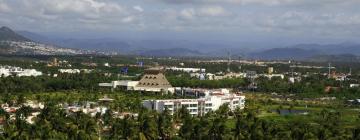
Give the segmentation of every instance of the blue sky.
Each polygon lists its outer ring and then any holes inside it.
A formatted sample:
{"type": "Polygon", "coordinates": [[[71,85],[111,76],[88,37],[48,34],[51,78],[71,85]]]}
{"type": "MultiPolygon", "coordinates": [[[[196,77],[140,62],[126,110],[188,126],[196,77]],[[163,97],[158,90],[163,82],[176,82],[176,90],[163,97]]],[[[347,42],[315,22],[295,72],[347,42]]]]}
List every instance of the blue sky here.
{"type": "Polygon", "coordinates": [[[255,42],[299,43],[323,43],[344,42],[346,41],[355,42],[360,33],[360,13],[360,0],[0,0],[0,25],[8,26],[17,30],[26,30],[40,33],[57,34],[70,37],[120,37],[157,38],[232,41],[255,42]]]}

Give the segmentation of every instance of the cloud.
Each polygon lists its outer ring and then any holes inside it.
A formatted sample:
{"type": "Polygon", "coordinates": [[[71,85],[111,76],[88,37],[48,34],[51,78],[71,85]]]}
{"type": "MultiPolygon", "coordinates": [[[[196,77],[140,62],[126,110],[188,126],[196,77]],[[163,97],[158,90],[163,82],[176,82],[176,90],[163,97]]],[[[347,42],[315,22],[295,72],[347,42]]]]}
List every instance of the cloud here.
{"type": "Polygon", "coordinates": [[[194,19],[196,15],[196,13],[194,9],[192,8],[188,8],[184,9],[180,11],[180,17],[184,19],[194,19]]]}
{"type": "Polygon", "coordinates": [[[179,4],[200,5],[214,4],[223,5],[227,5],[246,6],[250,5],[263,6],[286,6],[303,7],[324,6],[330,5],[347,4],[352,4],[357,3],[358,5],[359,1],[357,0],[307,0],[152,0],[152,1],[165,3],[170,4],[178,5],[179,4]]]}
{"type": "Polygon", "coordinates": [[[196,19],[200,18],[213,17],[223,17],[231,15],[231,12],[228,11],[223,8],[224,7],[218,6],[203,6],[205,7],[192,8],[188,8],[182,9],[179,13],[180,18],[188,20],[196,19]]]}
{"type": "Polygon", "coordinates": [[[7,5],[7,4],[2,2],[1,0],[0,2],[0,12],[9,12],[13,10],[7,5]]]}
{"type": "Polygon", "coordinates": [[[295,33],[307,36],[307,34],[316,34],[321,35],[325,33],[334,36],[354,36],[354,32],[360,27],[360,11],[358,8],[360,1],[356,0],[250,0],[133,0],[129,1],[109,0],[0,0],[0,24],[13,25],[21,29],[30,30],[50,31],[54,32],[59,31],[63,32],[76,30],[81,31],[91,30],[102,31],[104,30],[113,32],[127,30],[136,30],[159,31],[163,32],[177,30],[175,31],[197,32],[219,31],[223,32],[251,34],[260,34],[264,32],[270,33],[275,35],[279,34],[288,35],[295,33]]]}
{"type": "Polygon", "coordinates": [[[135,6],[132,8],[140,12],[143,12],[144,10],[141,6],[137,5],[138,6],[135,6]]]}
{"type": "Polygon", "coordinates": [[[222,7],[218,6],[206,6],[208,7],[204,7],[199,9],[199,13],[200,15],[209,16],[215,16],[213,17],[220,16],[227,16],[231,14],[230,12],[226,10],[222,7]]]}

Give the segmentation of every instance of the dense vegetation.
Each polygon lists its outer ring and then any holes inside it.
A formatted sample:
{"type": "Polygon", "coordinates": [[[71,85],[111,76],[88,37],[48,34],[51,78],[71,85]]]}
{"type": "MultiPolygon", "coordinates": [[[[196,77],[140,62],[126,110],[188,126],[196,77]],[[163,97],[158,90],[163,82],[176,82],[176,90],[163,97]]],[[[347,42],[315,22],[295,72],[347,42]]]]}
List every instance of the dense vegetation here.
{"type": "MultiPolygon", "coordinates": [[[[230,111],[226,106],[222,106],[219,110],[200,117],[191,117],[186,109],[178,110],[172,117],[167,111],[160,113],[145,109],[141,106],[141,101],[147,99],[157,99],[180,98],[174,95],[161,96],[150,93],[141,93],[129,91],[116,90],[112,92],[107,88],[100,88],[97,83],[106,82],[125,78],[118,75],[121,68],[129,66],[129,75],[134,76],[131,80],[137,80],[145,67],[130,66],[135,65],[137,61],[143,61],[149,65],[155,66],[155,62],[161,65],[178,66],[180,62],[185,62],[185,67],[191,67],[206,68],[208,72],[226,71],[227,63],[199,63],[190,59],[177,60],[161,59],[152,59],[125,57],[55,56],[23,56],[14,58],[5,56],[0,59],[1,64],[33,68],[43,71],[46,75],[38,77],[0,77],[0,92],[1,102],[14,106],[22,107],[12,116],[3,110],[0,110],[0,117],[4,118],[3,133],[0,135],[1,139],[99,139],[149,139],[217,139],[232,140],[249,139],[257,140],[282,139],[304,140],[311,139],[327,140],[332,139],[360,139],[360,114],[356,108],[349,107],[344,104],[345,99],[355,99],[360,97],[360,87],[350,88],[349,84],[358,83],[360,66],[356,64],[351,65],[343,64],[337,70],[346,73],[352,66],[354,74],[345,81],[337,81],[322,75],[327,69],[290,69],[289,65],[281,64],[272,64],[278,74],[293,71],[304,73],[309,72],[307,77],[302,77],[301,81],[293,83],[288,81],[289,73],[284,79],[276,78],[269,79],[262,77],[255,80],[258,89],[247,91],[251,80],[243,78],[226,79],[216,81],[192,79],[187,73],[177,72],[167,72],[166,76],[172,85],[178,87],[209,88],[230,88],[250,93],[246,95],[246,109],[230,111]],[[107,106],[111,109],[104,114],[91,117],[81,112],[69,113],[59,106],[60,103],[77,103],[84,105],[86,101],[96,101],[106,95],[116,100],[107,106]],[[93,73],[65,74],[59,74],[55,77],[58,68],[69,68],[64,66],[56,67],[46,67],[47,61],[55,57],[69,61],[73,68],[83,69],[81,68],[95,69],[93,73]],[[21,104],[27,100],[32,100],[45,103],[46,107],[42,110],[34,110],[21,104]],[[296,109],[309,111],[309,115],[282,115],[276,112],[283,110],[291,111],[296,109]],[[24,118],[37,111],[41,113],[35,120],[34,124],[28,124],[24,118]],[[124,118],[112,117],[117,112],[125,112],[138,113],[138,117],[128,116],[124,118]],[[314,99],[320,97],[338,97],[333,101],[318,101],[314,103],[303,99],[308,98],[314,99]],[[278,101],[269,94],[275,92],[283,96],[286,101],[278,101]],[[83,62],[100,64],[96,67],[84,66],[83,62]],[[112,64],[111,68],[102,65],[107,62],[112,64]],[[326,92],[326,87],[337,87],[326,92]],[[288,101],[287,97],[293,97],[288,101]],[[265,96],[263,100],[261,96],[265,96]]],[[[244,72],[248,70],[254,70],[261,74],[266,71],[266,67],[253,65],[242,65],[233,63],[230,68],[236,72],[244,72]]],[[[314,63],[305,63],[309,65],[314,63]]]]}
{"type": "MultiPolygon", "coordinates": [[[[42,109],[34,124],[27,123],[25,119],[32,111],[30,107],[23,106],[16,112],[14,121],[4,110],[0,110],[0,116],[5,118],[4,132],[0,137],[4,139],[97,139],[100,137],[103,139],[141,139],[145,140],[158,139],[202,139],[225,140],[232,139],[236,140],[240,139],[249,140],[290,139],[299,140],[316,139],[321,140],[336,139],[343,140],[360,139],[360,120],[358,116],[354,116],[355,118],[351,125],[344,123],[345,114],[339,110],[333,109],[325,109],[314,112],[308,116],[304,116],[304,119],[290,119],[286,122],[260,116],[259,109],[248,103],[247,109],[230,111],[226,104],[218,110],[201,117],[191,117],[185,108],[179,110],[172,116],[166,111],[159,113],[141,108],[140,102],[136,101],[142,96],[125,95],[120,102],[130,103],[133,105],[125,107],[140,114],[136,117],[130,116],[123,118],[116,118],[112,117],[114,111],[118,111],[115,106],[102,115],[98,114],[93,118],[81,112],[77,112],[69,114],[62,109],[58,107],[52,102],[47,102],[46,107],[42,109]]],[[[120,94],[116,94],[112,96],[117,96],[120,94]]],[[[158,96],[154,96],[150,98],[155,98],[158,96]]],[[[290,118],[293,116],[286,116],[290,118]]]]}

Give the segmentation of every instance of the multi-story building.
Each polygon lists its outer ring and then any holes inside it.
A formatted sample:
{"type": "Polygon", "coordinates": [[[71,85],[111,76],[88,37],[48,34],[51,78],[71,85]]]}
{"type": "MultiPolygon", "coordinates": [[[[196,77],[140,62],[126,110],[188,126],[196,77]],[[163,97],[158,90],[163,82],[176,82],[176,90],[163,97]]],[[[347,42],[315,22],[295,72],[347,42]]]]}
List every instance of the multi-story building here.
{"type": "Polygon", "coordinates": [[[166,68],[166,70],[179,71],[190,73],[201,72],[201,73],[205,73],[206,69],[202,68],[183,68],[173,67],[170,67],[166,68]]]}
{"type": "Polygon", "coordinates": [[[120,87],[128,90],[141,91],[151,92],[162,93],[173,93],[174,89],[170,83],[169,83],[164,74],[164,70],[161,68],[151,68],[145,70],[144,74],[140,80],[141,81],[131,81],[125,80],[117,81],[113,81],[110,83],[99,83],[99,86],[104,87],[108,87],[115,88],[120,87]]]}
{"type": "Polygon", "coordinates": [[[228,104],[228,105],[231,110],[235,110],[237,108],[243,109],[245,106],[245,96],[241,96],[236,94],[228,93],[212,93],[209,95],[196,99],[180,99],[158,100],[147,100],[143,101],[143,106],[149,109],[155,110],[159,112],[163,112],[166,108],[167,109],[169,110],[171,115],[173,115],[177,110],[183,108],[181,107],[185,107],[189,112],[192,116],[202,116],[207,113],[211,111],[216,111],[221,105],[228,104]]]}
{"type": "Polygon", "coordinates": [[[41,76],[42,74],[43,73],[34,69],[23,69],[19,67],[5,66],[0,66],[0,77],[3,76],[5,77],[10,76],[16,76],[20,77],[25,76],[41,76]]]}

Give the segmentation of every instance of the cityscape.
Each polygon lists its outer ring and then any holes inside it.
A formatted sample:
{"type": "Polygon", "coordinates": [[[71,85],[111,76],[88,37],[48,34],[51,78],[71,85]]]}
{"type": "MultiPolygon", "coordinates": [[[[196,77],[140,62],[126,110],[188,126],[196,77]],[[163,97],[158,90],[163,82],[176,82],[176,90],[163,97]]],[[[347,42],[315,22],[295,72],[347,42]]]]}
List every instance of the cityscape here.
{"type": "Polygon", "coordinates": [[[357,6],[360,2],[356,0],[343,1],[271,0],[137,0],[130,1],[102,0],[0,0],[0,139],[10,140],[189,140],[360,140],[360,44],[356,30],[360,27],[360,12],[357,6]]]}

